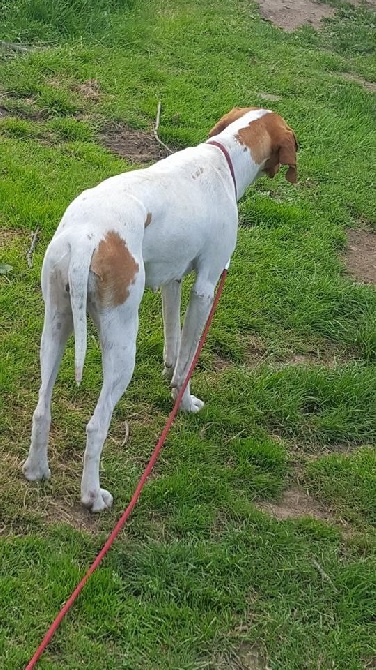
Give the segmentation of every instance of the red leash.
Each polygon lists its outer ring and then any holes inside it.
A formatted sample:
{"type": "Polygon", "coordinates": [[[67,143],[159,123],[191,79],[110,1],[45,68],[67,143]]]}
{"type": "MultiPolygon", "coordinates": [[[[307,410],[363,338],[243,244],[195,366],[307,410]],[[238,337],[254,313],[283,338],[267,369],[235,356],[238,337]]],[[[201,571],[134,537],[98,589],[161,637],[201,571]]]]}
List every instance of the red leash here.
{"type": "Polygon", "coordinates": [[[139,498],[144,485],[153,468],[172,425],[177,413],[185,390],[189,382],[204,344],[223,289],[227,273],[227,269],[225,269],[222,274],[208,318],[186,378],[180,390],[166,424],[155,447],[149,462],[140,479],[134,494],[128,506],[122,515],[94,561],[89,568],[86,573],[62,608],[47,632],[40,645],[26,667],[26,670],[32,670],[50,641],[64,617],[75,601],[81,592],[89,578],[99,565],[123,527],[134,508],[139,498]]]}

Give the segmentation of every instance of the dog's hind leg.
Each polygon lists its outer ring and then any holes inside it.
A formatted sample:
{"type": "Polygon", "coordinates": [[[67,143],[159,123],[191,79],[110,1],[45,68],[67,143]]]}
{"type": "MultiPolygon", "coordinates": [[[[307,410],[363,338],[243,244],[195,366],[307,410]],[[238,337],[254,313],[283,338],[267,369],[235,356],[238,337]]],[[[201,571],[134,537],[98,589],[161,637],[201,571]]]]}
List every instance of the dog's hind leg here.
{"type": "Polygon", "coordinates": [[[111,493],[100,487],[99,468],[101,454],[115,406],[125,391],[131,379],[135,364],[136,342],[138,327],[138,309],[143,290],[136,286],[133,295],[128,298],[125,303],[101,313],[91,312],[98,327],[102,352],[103,384],[96,408],[87,426],[87,443],[84,456],[84,464],[81,487],[81,500],[84,506],[88,507],[92,512],[98,512],[111,506],[113,499],[111,493]]]}
{"type": "Polygon", "coordinates": [[[40,357],[41,369],[41,386],[39,392],[38,403],[33,415],[31,444],[27,460],[23,463],[22,471],[28,480],[46,479],[50,477],[50,472],[48,464],[48,440],[51,418],[50,410],[52,391],[66,342],[73,328],[72,316],[68,292],[64,295],[65,288],[57,283],[56,276],[52,275],[49,279],[47,290],[45,296],[45,317],[41,341],[40,357]]]}
{"type": "Polygon", "coordinates": [[[181,280],[174,280],[162,286],[162,308],[164,327],[164,346],[163,357],[164,363],[163,376],[171,381],[174,371],[180,346],[181,334],[180,312],[181,298],[181,280]]]}

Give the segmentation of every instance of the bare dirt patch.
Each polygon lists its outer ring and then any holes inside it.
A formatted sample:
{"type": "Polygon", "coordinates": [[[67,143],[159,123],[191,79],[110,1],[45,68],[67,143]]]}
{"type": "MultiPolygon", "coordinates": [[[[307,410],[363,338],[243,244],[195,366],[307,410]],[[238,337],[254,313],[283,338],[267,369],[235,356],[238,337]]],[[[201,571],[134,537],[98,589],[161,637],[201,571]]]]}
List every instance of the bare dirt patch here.
{"type": "Polygon", "coordinates": [[[269,356],[267,347],[262,338],[256,335],[248,335],[247,340],[245,354],[245,362],[249,367],[253,368],[264,363],[268,360],[269,356]]]}
{"type": "Polygon", "coordinates": [[[310,0],[258,0],[261,16],[272,23],[290,33],[300,26],[307,24],[319,29],[322,18],[334,17],[335,10],[327,5],[317,3],[310,0]]]}
{"type": "Polygon", "coordinates": [[[30,237],[30,233],[26,231],[4,228],[1,224],[1,217],[0,220],[0,253],[2,252],[15,243],[21,243],[26,250],[26,246],[30,237]]]}
{"type": "Polygon", "coordinates": [[[53,524],[58,523],[65,523],[80,531],[91,533],[98,533],[99,522],[98,515],[94,515],[87,510],[79,503],[72,505],[72,506],[61,500],[56,500],[52,497],[50,497],[46,506],[41,514],[45,522],[53,524]]]}
{"type": "Polygon", "coordinates": [[[283,351],[275,351],[268,349],[268,345],[259,336],[251,335],[247,337],[247,343],[245,353],[245,363],[251,368],[255,368],[263,364],[267,364],[274,369],[279,369],[290,365],[297,366],[323,366],[335,369],[338,365],[342,365],[353,356],[353,352],[348,348],[342,348],[335,344],[323,340],[302,352],[297,353],[294,349],[287,346],[283,351]]]}
{"type": "Polygon", "coordinates": [[[296,487],[285,491],[280,501],[275,503],[269,502],[264,502],[256,503],[256,507],[260,510],[269,514],[278,520],[282,520],[306,517],[309,517],[320,520],[330,520],[330,514],[315,500],[305,491],[296,487]]]}
{"type": "Polygon", "coordinates": [[[356,230],[350,229],[347,235],[348,246],[345,258],[346,269],[350,275],[360,282],[368,284],[376,284],[376,234],[372,232],[361,230],[356,230]]]}
{"type": "Polygon", "coordinates": [[[0,118],[11,117],[16,117],[27,120],[38,121],[46,119],[48,115],[45,110],[38,108],[33,97],[26,98],[24,97],[20,97],[8,91],[7,98],[3,98],[3,106],[0,106],[0,118]]]}
{"type": "Polygon", "coordinates": [[[166,157],[168,153],[157,141],[152,134],[146,131],[132,129],[125,124],[112,124],[103,130],[99,138],[102,144],[115,154],[119,155],[132,163],[139,164],[144,164],[159,160],[166,157]]]}
{"type": "Polygon", "coordinates": [[[376,83],[365,80],[364,78],[358,75],[351,73],[342,73],[341,76],[344,79],[348,81],[356,83],[363,87],[366,90],[370,92],[375,93],[376,91],[376,83]]]}
{"type": "Polygon", "coordinates": [[[10,242],[12,242],[14,238],[18,236],[19,232],[10,229],[0,228],[0,249],[2,249],[8,246],[10,242]]]}
{"type": "Polygon", "coordinates": [[[99,100],[100,96],[100,85],[97,79],[89,79],[78,85],[73,86],[73,89],[85,98],[91,100],[95,102],[99,100]]]}
{"type": "Polygon", "coordinates": [[[270,670],[270,668],[261,654],[256,648],[244,643],[242,643],[238,648],[224,653],[217,656],[214,663],[209,665],[210,670],[270,670]]]}

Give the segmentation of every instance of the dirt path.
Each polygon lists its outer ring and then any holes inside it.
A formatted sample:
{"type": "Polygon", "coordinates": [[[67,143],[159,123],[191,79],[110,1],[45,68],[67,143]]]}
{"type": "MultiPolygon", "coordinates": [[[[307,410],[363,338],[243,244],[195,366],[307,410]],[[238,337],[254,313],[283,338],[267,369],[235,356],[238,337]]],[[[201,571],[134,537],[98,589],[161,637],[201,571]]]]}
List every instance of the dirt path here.
{"type": "MultiPolygon", "coordinates": [[[[321,19],[334,16],[335,9],[327,5],[315,2],[312,0],[257,0],[260,7],[261,16],[275,25],[284,29],[285,31],[290,32],[303,25],[310,25],[316,28],[320,28],[321,19]]],[[[349,0],[352,5],[361,5],[360,0],[349,0]]],[[[376,0],[369,0],[366,4],[376,6],[376,0]]]]}

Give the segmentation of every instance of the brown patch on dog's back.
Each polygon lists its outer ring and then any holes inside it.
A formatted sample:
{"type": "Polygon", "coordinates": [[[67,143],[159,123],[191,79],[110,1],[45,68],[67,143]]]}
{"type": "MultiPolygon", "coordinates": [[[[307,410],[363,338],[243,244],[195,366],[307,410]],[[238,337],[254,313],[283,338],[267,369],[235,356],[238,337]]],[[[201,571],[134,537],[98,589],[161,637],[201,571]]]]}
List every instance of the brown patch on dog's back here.
{"type": "Polygon", "coordinates": [[[92,272],[97,275],[97,289],[98,301],[101,307],[113,307],[124,303],[129,294],[129,287],[134,283],[139,266],[132,255],[129,251],[126,244],[117,232],[111,230],[99,244],[93,255],[90,268],[92,272]]]}
{"type": "Polygon", "coordinates": [[[148,211],[146,218],[144,226],[145,228],[149,226],[152,220],[152,214],[149,212],[148,211]]]}
{"type": "Polygon", "coordinates": [[[290,166],[286,174],[286,179],[292,183],[296,183],[296,157],[297,145],[294,133],[287,125],[283,119],[277,114],[272,112],[265,114],[261,117],[253,121],[245,128],[240,129],[237,135],[240,143],[244,145],[248,148],[255,163],[259,165],[266,161],[265,166],[265,172],[270,177],[274,177],[277,173],[281,164],[290,166]]]}

